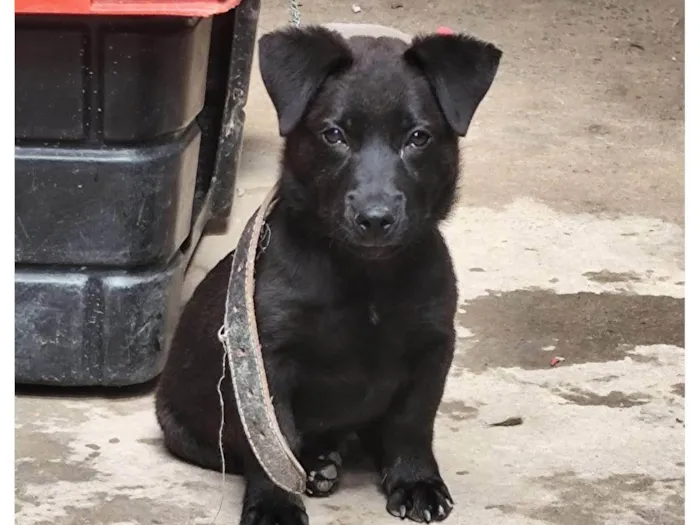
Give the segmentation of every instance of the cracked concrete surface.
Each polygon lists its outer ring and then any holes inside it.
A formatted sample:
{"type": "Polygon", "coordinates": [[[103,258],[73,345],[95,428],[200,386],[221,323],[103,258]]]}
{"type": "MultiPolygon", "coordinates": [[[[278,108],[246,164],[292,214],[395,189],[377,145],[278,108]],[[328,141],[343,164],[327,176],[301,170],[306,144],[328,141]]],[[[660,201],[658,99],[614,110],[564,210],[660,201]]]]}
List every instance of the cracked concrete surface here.
{"type": "MultiPolygon", "coordinates": [[[[465,141],[460,204],[444,229],[458,270],[461,304],[457,318],[458,350],[437,423],[435,448],[446,479],[458,504],[448,523],[506,525],[676,525],[684,523],[684,417],[683,2],[546,0],[485,2],[367,2],[356,16],[343,1],[303,2],[303,18],[307,23],[346,20],[392,25],[407,32],[428,31],[443,24],[495,41],[505,52],[501,70],[465,141]],[[489,426],[513,417],[523,418],[520,426],[489,426]],[[553,356],[565,360],[550,368],[553,356]]],[[[20,525],[182,525],[211,523],[225,494],[216,523],[237,523],[242,480],[199,469],[170,458],[163,449],[148,386],[117,393],[21,390],[16,399],[16,522],[20,525]]],[[[198,251],[183,300],[210,267],[231,249],[241,227],[275,178],[279,143],[274,112],[255,71],[252,83],[234,222],[226,236],[205,238],[198,251]]],[[[373,474],[360,471],[345,477],[342,489],[328,500],[307,500],[312,525],[396,524],[387,514],[373,474]]],[[[285,2],[264,3],[260,31],[265,31],[286,23],[285,2]]]]}

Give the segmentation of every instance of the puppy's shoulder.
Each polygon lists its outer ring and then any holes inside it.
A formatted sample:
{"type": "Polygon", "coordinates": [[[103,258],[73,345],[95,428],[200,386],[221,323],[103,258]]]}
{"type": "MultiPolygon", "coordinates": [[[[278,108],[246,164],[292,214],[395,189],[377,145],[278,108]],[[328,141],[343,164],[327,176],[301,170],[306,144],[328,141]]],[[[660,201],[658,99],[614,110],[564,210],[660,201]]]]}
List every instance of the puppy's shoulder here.
{"type": "Polygon", "coordinates": [[[291,314],[297,309],[306,305],[325,302],[334,291],[333,282],[334,276],[331,261],[316,250],[305,246],[292,237],[277,217],[273,217],[270,229],[269,240],[256,265],[256,300],[264,308],[285,310],[291,314]]]}
{"type": "Polygon", "coordinates": [[[440,291],[446,291],[455,287],[456,279],[451,255],[447,245],[441,233],[437,229],[415,248],[413,257],[406,257],[407,270],[411,280],[421,285],[419,289],[430,296],[440,291]]]}

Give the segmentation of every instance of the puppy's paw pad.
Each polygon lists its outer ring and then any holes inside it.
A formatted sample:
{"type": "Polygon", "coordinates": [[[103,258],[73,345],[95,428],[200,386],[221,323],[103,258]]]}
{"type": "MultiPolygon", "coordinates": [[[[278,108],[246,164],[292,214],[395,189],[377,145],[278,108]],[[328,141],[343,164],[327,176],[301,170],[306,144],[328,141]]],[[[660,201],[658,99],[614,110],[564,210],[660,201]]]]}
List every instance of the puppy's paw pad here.
{"type": "Polygon", "coordinates": [[[449,515],[454,505],[453,501],[447,488],[442,481],[421,481],[412,483],[400,484],[389,494],[387,502],[387,510],[391,515],[403,519],[407,518],[413,521],[427,523],[443,521],[449,515]]]}
{"type": "Polygon", "coordinates": [[[318,497],[325,497],[330,495],[337,489],[340,476],[340,468],[342,461],[339,454],[336,451],[327,455],[318,456],[309,469],[306,492],[309,496],[318,497]]]}

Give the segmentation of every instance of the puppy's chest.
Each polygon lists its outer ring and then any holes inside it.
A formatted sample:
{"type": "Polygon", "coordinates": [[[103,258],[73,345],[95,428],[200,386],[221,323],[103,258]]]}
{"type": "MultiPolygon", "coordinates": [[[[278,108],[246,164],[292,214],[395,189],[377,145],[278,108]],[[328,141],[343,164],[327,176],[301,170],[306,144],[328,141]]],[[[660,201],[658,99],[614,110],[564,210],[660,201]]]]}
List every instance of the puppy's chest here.
{"type": "Polygon", "coordinates": [[[344,308],[328,308],[308,314],[305,325],[316,327],[315,334],[307,332],[302,351],[306,359],[300,366],[297,390],[297,409],[308,426],[318,430],[344,426],[352,426],[366,422],[385,412],[399,390],[409,379],[412,372],[407,329],[406,325],[399,322],[400,312],[388,310],[385,305],[367,301],[362,304],[354,304],[344,308]]]}
{"type": "Polygon", "coordinates": [[[381,299],[362,299],[342,304],[328,304],[309,309],[301,315],[308,316],[308,320],[322,325],[330,331],[342,330],[353,333],[356,339],[368,339],[377,340],[387,337],[389,333],[395,333],[400,326],[402,318],[406,315],[403,306],[395,301],[388,301],[381,299]]]}
{"type": "Polygon", "coordinates": [[[385,364],[391,364],[404,355],[410,346],[411,335],[415,328],[408,314],[406,306],[394,301],[363,299],[339,304],[328,304],[305,309],[300,313],[301,321],[298,325],[306,328],[302,336],[308,346],[314,349],[313,354],[319,359],[325,361],[331,359],[338,363],[347,361],[346,365],[370,370],[381,370],[385,364]]]}

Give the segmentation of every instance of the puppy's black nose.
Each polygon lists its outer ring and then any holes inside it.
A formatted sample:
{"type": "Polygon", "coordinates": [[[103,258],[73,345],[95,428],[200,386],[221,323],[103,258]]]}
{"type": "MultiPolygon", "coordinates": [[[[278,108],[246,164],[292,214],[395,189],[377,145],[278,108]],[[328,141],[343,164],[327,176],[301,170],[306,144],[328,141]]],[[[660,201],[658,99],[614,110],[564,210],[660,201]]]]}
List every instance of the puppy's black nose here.
{"type": "Polygon", "coordinates": [[[356,215],[355,219],[356,223],[362,231],[370,235],[379,236],[384,234],[389,231],[391,227],[395,222],[395,217],[391,212],[389,208],[385,206],[374,206],[362,211],[356,215]]]}

